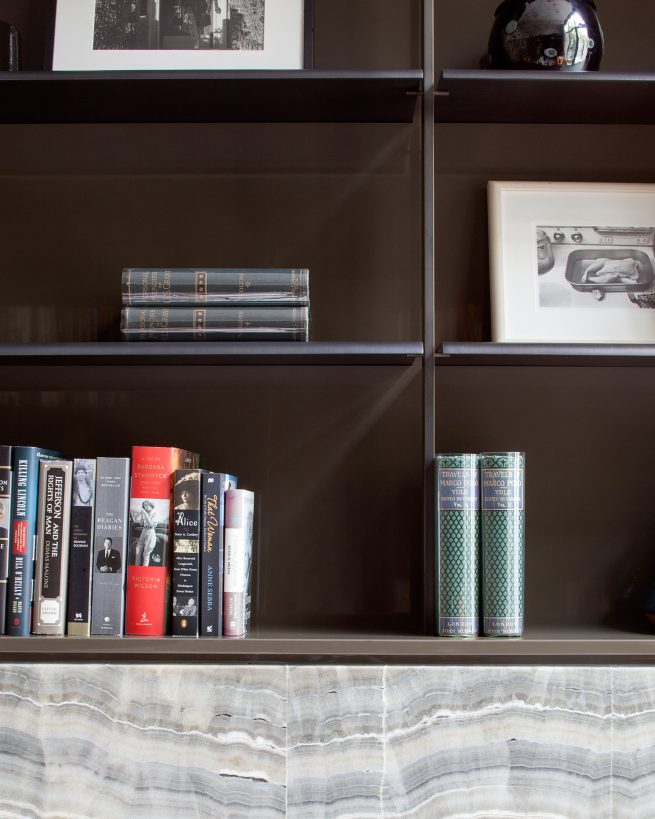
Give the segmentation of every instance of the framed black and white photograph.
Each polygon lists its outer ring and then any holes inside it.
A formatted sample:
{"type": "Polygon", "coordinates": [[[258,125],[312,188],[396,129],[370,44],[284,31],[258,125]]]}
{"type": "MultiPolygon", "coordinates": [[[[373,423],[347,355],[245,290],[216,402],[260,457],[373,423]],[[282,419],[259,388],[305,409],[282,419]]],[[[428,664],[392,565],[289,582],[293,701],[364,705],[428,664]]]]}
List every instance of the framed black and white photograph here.
{"type": "Polygon", "coordinates": [[[492,338],[498,342],[548,342],[655,343],[655,184],[522,182],[491,181],[488,185],[490,264],[491,274],[492,338]]]}
{"type": "Polygon", "coordinates": [[[311,67],[311,26],[312,0],[57,0],[53,60],[53,70],[120,70],[293,69],[311,67]]]}

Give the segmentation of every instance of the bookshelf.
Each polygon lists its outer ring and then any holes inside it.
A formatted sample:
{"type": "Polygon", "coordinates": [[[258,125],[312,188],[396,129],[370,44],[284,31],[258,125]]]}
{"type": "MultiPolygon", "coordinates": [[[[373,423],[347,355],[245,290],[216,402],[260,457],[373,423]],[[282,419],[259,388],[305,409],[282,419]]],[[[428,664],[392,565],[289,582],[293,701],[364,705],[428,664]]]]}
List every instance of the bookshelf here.
{"type": "Polygon", "coordinates": [[[0,638],[0,658],[7,661],[494,663],[652,663],[655,640],[634,609],[639,594],[654,575],[651,467],[655,451],[648,429],[655,403],[650,374],[652,346],[495,345],[490,342],[485,190],[488,178],[597,179],[655,182],[650,106],[654,77],[648,54],[634,57],[619,25],[625,6],[613,1],[601,15],[622,44],[598,76],[566,77],[477,71],[496,3],[468,0],[470,25],[457,28],[463,0],[412,0],[400,8],[392,0],[315,1],[315,69],[301,72],[128,72],[51,74],[40,65],[54,3],[0,1],[0,17],[20,12],[26,43],[25,72],[0,77],[0,169],[6,278],[0,342],[1,408],[12,439],[61,449],[71,456],[127,455],[132,444],[175,444],[200,452],[208,467],[232,470],[263,499],[255,561],[253,631],[247,640],[0,638]],[[527,631],[523,640],[455,640],[434,638],[433,455],[436,451],[475,451],[520,448],[527,452],[527,631]],[[308,344],[124,344],[116,340],[122,266],[209,264],[254,266],[302,264],[312,271],[313,340],[308,344]],[[607,503],[601,487],[611,486],[613,502],[607,503]]]}

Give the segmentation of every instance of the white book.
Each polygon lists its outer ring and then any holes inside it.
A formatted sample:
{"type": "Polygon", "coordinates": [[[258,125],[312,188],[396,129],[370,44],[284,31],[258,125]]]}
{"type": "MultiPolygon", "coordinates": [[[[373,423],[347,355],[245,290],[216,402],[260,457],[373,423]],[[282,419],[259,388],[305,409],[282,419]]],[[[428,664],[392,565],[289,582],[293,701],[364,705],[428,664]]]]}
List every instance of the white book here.
{"type": "Polygon", "coordinates": [[[249,631],[251,603],[251,577],[254,523],[254,493],[244,489],[228,489],[225,494],[224,574],[224,589],[223,635],[227,637],[244,637],[249,631]]]}

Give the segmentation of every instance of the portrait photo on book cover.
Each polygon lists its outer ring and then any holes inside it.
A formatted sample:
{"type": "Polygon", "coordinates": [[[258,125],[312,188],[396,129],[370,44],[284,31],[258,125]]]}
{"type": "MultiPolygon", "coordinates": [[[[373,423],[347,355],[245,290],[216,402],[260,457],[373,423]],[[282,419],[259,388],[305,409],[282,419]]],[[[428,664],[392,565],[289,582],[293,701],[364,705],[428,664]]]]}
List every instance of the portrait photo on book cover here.
{"type": "Polygon", "coordinates": [[[95,568],[97,572],[103,573],[119,573],[122,567],[122,563],[120,551],[114,547],[113,538],[108,536],[102,539],[100,544],[96,551],[96,559],[95,568]]]}
{"type": "Polygon", "coordinates": [[[655,343],[655,184],[523,182],[491,181],[488,186],[492,324],[493,342],[655,343]]]}
{"type": "Polygon", "coordinates": [[[200,505],[199,498],[199,490],[200,484],[198,472],[189,472],[176,482],[174,486],[173,498],[175,510],[198,510],[200,505]]]}
{"type": "Polygon", "coordinates": [[[0,503],[0,540],[7,540],[8,536],[9,520],[8,507],[3,499],[0,503]]]}
{"type": "Polygon", "coordinates": [[[193,617],[197,615],[197,598],[189,595],[180,595],[179,593],[173,597],[172,611],[174,617],[193,617]]]}
{"type": "Polygon", "coordinates": [[[53,57],[53,70],[188,69],[300,69],[311,65],[310,35],[305,33],[311,20],[312,0],[57,0],[53,57]]]}
{"type": "Polygon", "coordinates": [[[157,499],[130,498],[129,556],[129,565],[146,566],[163,566],[168,544],[169,526],[169,504],[167,500],[157,499]]]}
{"type": "Polygon", "coordinates": [[[74,471],[72,485],[72,505],[77,506],[92,506],[94,497],[95,487],[95,462],[90,459],[76,459],[74,467],[74,471]]]}

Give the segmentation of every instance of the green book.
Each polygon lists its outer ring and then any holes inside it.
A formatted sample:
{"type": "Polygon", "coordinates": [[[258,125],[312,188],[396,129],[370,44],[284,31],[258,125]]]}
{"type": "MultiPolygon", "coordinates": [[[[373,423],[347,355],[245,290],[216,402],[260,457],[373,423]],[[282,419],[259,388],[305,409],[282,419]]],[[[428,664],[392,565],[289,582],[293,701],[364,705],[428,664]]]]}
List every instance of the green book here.
{"type": "Polygon", "coordinates": [[[466,637],[477,636],[479,631],[479,562],[480,542],[479,481],[478,454],[440,454],[435,457],[436,475],[436,504],[437,524],[436,529],[438,606],[437,621],[438,636],[466,637]]]}
{"type": "Polygon", "coordinates": [[[485,636],[519,636],[523,633],[524,619],[524,570],[525,524],[524,483],[525,455],[520,452],[482,453],[480,463],[481,498],[483,630],[485,636]]]}

